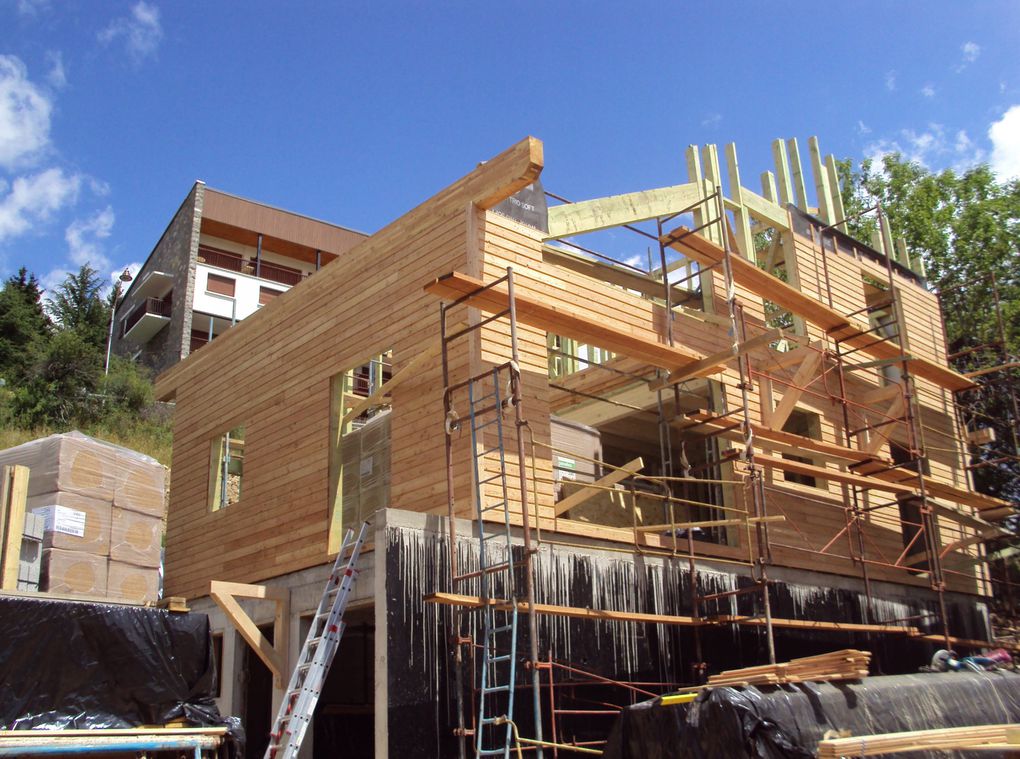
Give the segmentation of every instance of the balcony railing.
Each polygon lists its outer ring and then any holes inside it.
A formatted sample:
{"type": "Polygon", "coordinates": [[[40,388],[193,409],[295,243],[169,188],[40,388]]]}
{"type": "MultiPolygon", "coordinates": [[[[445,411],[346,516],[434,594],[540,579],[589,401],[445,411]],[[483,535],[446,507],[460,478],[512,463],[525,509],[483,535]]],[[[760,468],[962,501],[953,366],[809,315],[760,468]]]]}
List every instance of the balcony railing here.
{"type": "Polygon", "coordinates": [[[127,318],[123,323],[122,333],[122,337],[128,334],[135,325],[147,314],[169,318],[172,312],[172,302],[169,300],[164,300],[156,298],[148,298],[143,301],[127,318]]]}
{"type": "Polygon", "coordinates": [[[199,260],[211,266],[249,275],[291,286],[298,284],[307,275],[297,269],[263,261],[259,265],[254,259],[246,260],[241,255],[206,247],[201,245],[198,252],[199,260]]]}

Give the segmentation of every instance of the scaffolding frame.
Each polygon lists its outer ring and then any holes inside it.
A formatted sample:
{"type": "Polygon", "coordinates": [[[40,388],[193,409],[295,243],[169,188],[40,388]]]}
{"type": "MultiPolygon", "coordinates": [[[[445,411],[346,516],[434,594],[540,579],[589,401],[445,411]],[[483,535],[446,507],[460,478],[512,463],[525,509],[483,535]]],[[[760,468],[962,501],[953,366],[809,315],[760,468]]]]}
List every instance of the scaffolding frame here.
{"type": "MultiPolygon", "coordinates": [[[[660,269],[645,273],[660,278],[667,317],[665,337],[671,347],[675,345],[674,326],[674,288],[714,270],[721,273],[731,345],[729,361],[736,361],[740,402],[733,408],[718,409],[706,418],[690,417],[680,413],[681,382],[670,382],[668,373],[656,369],[656,408],[662,476],[636,475],[631,477],[658,485],[669,517],[668,529],[668,550],[650,549],[637,523],[636,496],[633,484],[628,489],[635,522],[633,551],[687,561],[691,584],[690,599],[695,645],[691,682],[702,682],[708,667],[702,658],[700,628],[748,624],[764,627],[770,664],[775,662],[774,626],[791,626],[797,620],[774,620],[771,611],[768,570],[774,546],[847,558],[860,569],[866,603],[863,624],[843,624],[845,629],[865,634],[896,633],[946,646],[985,644],[951,636],[945,598],[947,572],[941,558],[957,544],[943,546],[939,529],[939,505],[928,492],[925,469],[927,465],[923,423],[916,410],[914,382],[900,318],[894,318],[895,329],[891,334],[879,324],[865,330],[852,329],[850,318],[888,308],[897,315],[895,276],[890,253],[884,256],[889,298],[848,315],[843,328],[824,330],[823,347],[806,346],[819,352],[819,376],[801,385],[770,372],[753,369],[749,352],[741,349],[751,338],[733,274],[731,259],[736,253],[725,197],[719,187],[680,211],[655,218],[656,236],[629,224],[621,226],[658,242],[660,269]],[[757,460],[755,426],[751,416],[749,393],[758,377],[840,403],[845,448],[852,451],[866,433],[882,440],[870,456],[847,465],[852,473],[861,468],[865,475],[891,473],[901,468],[910,472],[903,481],[916,482],[920,521],[915,523],[899,518],[900,529],[912,528],[913,536],[895,561],[869,556],[864,521],[868,514],[900,503],[899,499],[880,504],[864,503],[865,487],[852,483],[843,488],[844,525],[821,549],[772,541],[768,524],[785,518],[768,512],[765,465],[757,460]],[[702,594],[698,584],[698,559],[720,562],[720,557],[698,553],[692,524],[728,525],[735,522],[743,529],[748,560],[735,562],[750,567],[753,586],[720,593],[702,594]],[[895,568],[916,576],[921,572],[909,551],[916,544],[923,548],[923,570],[938,601],[938,614],[884,621],[874,619],[872,582],[868,566],[895,568]],[[848,398],[848,373],[877,370],[884,366],[895,366],[899,373],[897,396],[903,410],[886,412],[848,398]],[[682,279],[671,281],[667,249],[681,238],[714,228],[723,256],[717,264],[703,266],[694,262],[697,269],[682,279]],[[705,438],[736,434],[739,450],[729,449],[699,468],[691,467],[682,449],[678,472],[672,434],[678,421],[687,422],[686,431],[705,426],[705,438]],[[689,498],[693,485],[740,483],[745,490],[744,510],[689,498]],[[729,596],[759,593],[762,614],[748,618],[704,614],[705,608],[729,596]],[[736,518],[683,523],[675,520],[674,504],[740,513],[736,518]],[[902,426],[906,439],[907,460],[887,464],[875,451],[892,438],[889,427],[902,426]],[[665,234],[664,223],[697,210],[702,221],[693,229],[665,234]],[[883,342],[895,346],[895,357],[861,363],[855,355],[883,342]],[[915,621],[935,616],[940,635],[929,635],[900,623],[915,621]],[[728,480],[721,473],[723,464],[739,464],[739,479],[728,480]],[[847,341],[871,334],[875,340],[865,345],[847,346],[847,341]],[[847,554],[833,553],[832,548],[844,535],[847,540],[847,554]],[[825,392],[812,391],[808,386],[823,378],[825,392]],[[833,359],[835,367],[826,367],[825,358],[833,359]],[[835,377],[835,391],[830,386],[830,377],[835,377]],[[879,416],[871,423],[867,415],[879,416]]],[[[548,711],[554,757],[560,736],[556,716],[583,712],[557,707],[554,671],[582,672],[568,664],[554,664],[551,650],[543,661],[533,649],[529,660],[536,717],[541,712],[539,671],[548,672],[548,711]]],[[[529,581],[533,574],[531,520],[527,512],[523,438],[518,405],[518,435],[525,552],[529,581]]],[[[486,289],[507,280],[509,308],[458,333],[455,337],[510,315],[512,361],[518,360],[511,270],[506,277],[485,285],[486,289]]],[[[820,229],[812,225],[812,244],[818,243],[830,308],[834,306],[824,236],[848,221],[843,219],[820,229]]],[[[451,442],[447,434],[451,570],[453,585],[457,585],[451,442]]],[[[591,361],[564,348],[549,350],[584,362],[586,368],[603,369],[631,378],[636,376],[612,366],[609,360],[591,361]]],[[[468,295],[443,308],[442,316],[444,333],[443,356],[446,413],[450,413],[446,347],[446,310],[473,297],[468,295]]],[[[633,693],[638,684],[585,672],[598,683],[633,693]]],[[[567,243],[579,250],[621,266],[635,267],[579,245],[567,243]]],[[[567,541],[543,539],[536,514],[537,543],[573,545],[567,541]]],[[[594,400],[616,403],[612,399],[563,387],[567,391],[594,400]]],[[[458,671],[462,663],[461,646],[472,641],[459,636],[459,621],[456,651],[458,671]]],[[[532,624],[538,613],[530,590],[526,609],[532,624]]],[[[528,741],[540,753],[543,740],[538,726],[537,741],[528,741]]],[[[458,675],[458,712],[462,714],[462,684],[458,675]]],[[[531,648],[537,647],[537,629],[532,625],[531,648]]],[[[887,226],[880,206],[877,211],[881,230],[887,226]]],[[[822,629],[838,629],[841,623],[822,623],[822,629]]],[[[470,732],[461,721],[457,730],[462,736],[470,732]]],[[[541,481],[532,470],[532,488],[541,481]]],[[[723,403],[727,404],[730,393],[723,393],[723,403]]],[[[532,437],[532,466],[536,444],[532,437]]],[[[547,193],[563,203],[569,200],[547,193]]],[[[649,413],[643,408],[634,408],[634,412],[649,413]]],[[[767,329],[757,340],[769,337],[767,329]]],[[[899,480],[889,479],[890,488],[899,480]]],[[[960,411],[954,402],[954,416],[960,411]]]]}

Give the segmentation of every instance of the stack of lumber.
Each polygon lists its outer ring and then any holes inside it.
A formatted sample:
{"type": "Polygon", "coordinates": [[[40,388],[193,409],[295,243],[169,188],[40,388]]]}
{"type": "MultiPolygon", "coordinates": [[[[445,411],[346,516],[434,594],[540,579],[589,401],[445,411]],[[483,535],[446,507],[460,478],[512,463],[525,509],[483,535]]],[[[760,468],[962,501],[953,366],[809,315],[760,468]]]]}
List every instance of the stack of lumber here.
{"type": "Polygon", "coordinates": [[[877,756],[908,751],[965,749],[978,747],[990,750],[1020,750],[1020,725],[1003,724],[954,728],[946,728],[824,740],[818,743],[817,759],[837,759],[841,757],[858,757],[877,756]]]}
{"type": "Polygon", "coordinates": [[[711,687],[715,686],[768,684],[773,685],[806,681],[825,681],[863,678],[869,674],[870,652],[851,649],[846,649],[825,654],[795,659],[788,662],[729,670],[709,677],[707,685],[711,687]]]}

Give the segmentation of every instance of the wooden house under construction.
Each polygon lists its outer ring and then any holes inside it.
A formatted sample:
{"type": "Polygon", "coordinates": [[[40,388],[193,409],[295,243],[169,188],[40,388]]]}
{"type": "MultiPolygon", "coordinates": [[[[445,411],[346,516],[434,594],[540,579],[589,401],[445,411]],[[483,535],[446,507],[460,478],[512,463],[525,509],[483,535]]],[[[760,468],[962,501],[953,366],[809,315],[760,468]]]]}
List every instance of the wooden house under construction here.
{"type": "Polygon", "coordinates": [[[795,141],[774,143],[776,172],[765,172],[758,192],[745,186],[732,144],[721,162],[714,145],[688,149],[686,184],[573,203],[541,192],[542,142],[527,137],[374,234],[157,379],[157,394],[176,403],[165,571],[166,594],[188,596],[222,634],[221,708],[242,715],[256,756],[345,529],[370,518],[372,533],[342,647],[317,710],[309,755],[446,756],[504,746],[511,716],[522,737],[595,746],[606,734],[612,708],[720,670],[855,646],[870,649],[884,671],[914,671],[938,648],[979,646],[990,638],[982,541],[995,536],[1011,505],[973,492],[957,400],[974,382],[949,368],[938,298],[882,219],[869,245],[847,235],[835,167],[812,139],[804,168],[795,141]],[[637,241],[620,260],[624,235],[637,241]]]}

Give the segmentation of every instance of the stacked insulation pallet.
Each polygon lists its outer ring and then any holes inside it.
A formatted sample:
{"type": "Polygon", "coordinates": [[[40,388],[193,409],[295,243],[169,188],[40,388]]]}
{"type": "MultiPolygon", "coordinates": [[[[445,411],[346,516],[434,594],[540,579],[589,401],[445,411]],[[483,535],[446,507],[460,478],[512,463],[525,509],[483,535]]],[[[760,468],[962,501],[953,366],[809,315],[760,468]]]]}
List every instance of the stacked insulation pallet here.
{"type": "Polygon", "coordinates": [[[163,525],[165,513],[165,468],[155,460],[142,454],[73,432],[49,436],[0,452],[0,465],[21,465],[30,468],[26,513],[40,515],[44,520],[40,590],[60,594],[79,594],[137,603],[156,601],[159,596],[163,525]]]}

